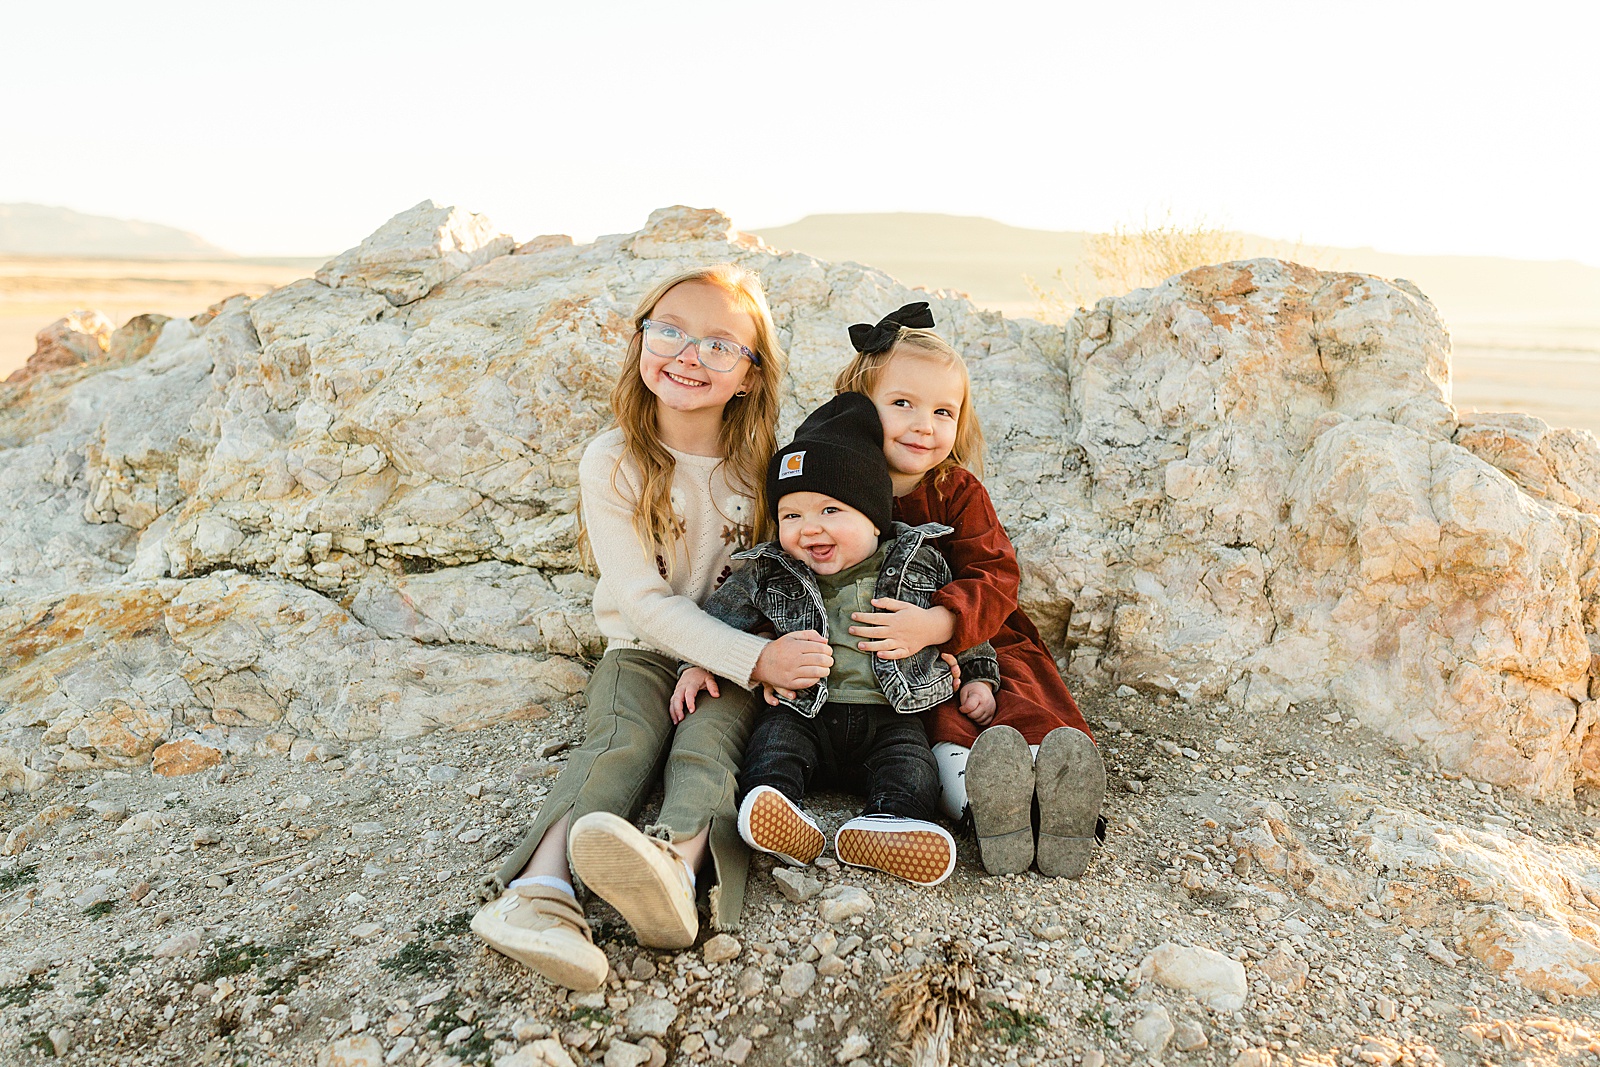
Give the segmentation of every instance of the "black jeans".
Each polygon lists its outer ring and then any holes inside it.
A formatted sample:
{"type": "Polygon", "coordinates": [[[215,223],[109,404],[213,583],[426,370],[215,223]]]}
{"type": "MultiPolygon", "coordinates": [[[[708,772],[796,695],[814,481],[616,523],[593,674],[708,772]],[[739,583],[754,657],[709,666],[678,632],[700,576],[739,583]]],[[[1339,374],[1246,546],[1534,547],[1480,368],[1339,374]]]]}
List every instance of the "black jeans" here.
{"type": "Polygon", "coordinates": [[[937,768],[920,715],[897,713],[886,705],[859,705],[828,702],[815,718],[807,718],[785,707],[763,706],[746,747],[740,780],[741,796],[761,785],[771,786],[798,805],[813,784],[835,786],[868,797],[864,814],[886,814],[933,821],[939,789],[937,768]]]}

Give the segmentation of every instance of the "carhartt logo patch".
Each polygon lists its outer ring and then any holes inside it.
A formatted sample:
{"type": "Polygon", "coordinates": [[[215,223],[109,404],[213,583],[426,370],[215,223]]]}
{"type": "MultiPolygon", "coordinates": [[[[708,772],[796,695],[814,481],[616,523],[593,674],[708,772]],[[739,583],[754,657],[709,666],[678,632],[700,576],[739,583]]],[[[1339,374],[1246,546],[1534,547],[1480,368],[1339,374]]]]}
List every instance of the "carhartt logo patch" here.
{"type": "Polygon", "coordinates": [[[779,480],[800,476],[803,472],[803,461],[806,453],[802,450],[783,456],[778,474],[779,480]]]}

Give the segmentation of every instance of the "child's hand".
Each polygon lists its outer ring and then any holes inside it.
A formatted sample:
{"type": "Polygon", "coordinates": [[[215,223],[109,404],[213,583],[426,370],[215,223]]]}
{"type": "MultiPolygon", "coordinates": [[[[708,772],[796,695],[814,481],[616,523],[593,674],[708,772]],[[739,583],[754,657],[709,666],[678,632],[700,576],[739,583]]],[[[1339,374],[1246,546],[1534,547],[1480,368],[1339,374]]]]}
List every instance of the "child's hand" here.
{"type": "Polygon", "coordinates": [[[808,630],[785,634],[766,645],[758,658],[751,676],[753,680],[787,693],[792,699],[793,691],[809,688],[827,677],[833,662],[831,648],[817,631],[808,630]]]}
{"type": "Polygon", "coordinates": [[[956,657],[948,653],[941,653],[939,657],[949,668],[951,673],[953,690],[959,690],[961,685],[961,670],[960,665],[956,657]]]}
{"type": "Polygon", "coordinates": [[[985,682],[975,681],[961,687],[959,711],[977,725],[986,727],[993,719],[996,712],[996,702],[993,692],[985,682]]]}
{"type": "Polygon", "coordinates": [[[763,683],[761,687],[763,697],[766,703],[771,706],[778,706],[780,694],[785,699],[793,700],[795,695],[792,691],[775,689],[770,685],[763,683]]]}
{"type": "Polygon", "coordinates": [[[880,659],[894,660],[908,657],[931,645],[937,645],[949,640],[954,632],[954,616],[948,609],[939,606],[924,608],[892,598],[875,598],[870,602],[879,611],[853,613],[852,618],[858,625],[849,627],[849,634],[870,639],[857,644],[861,651],[877,654],[880,659]]]}
{"type": "Polygon", "coordinates": [[[686,715],[694,713],[697,694],[704,689],[713,697],[720,696],[716,677],[701,667],[692,667],[682,673],[669,703],[669,713],[674,724],[681,723],[686,715]]]}

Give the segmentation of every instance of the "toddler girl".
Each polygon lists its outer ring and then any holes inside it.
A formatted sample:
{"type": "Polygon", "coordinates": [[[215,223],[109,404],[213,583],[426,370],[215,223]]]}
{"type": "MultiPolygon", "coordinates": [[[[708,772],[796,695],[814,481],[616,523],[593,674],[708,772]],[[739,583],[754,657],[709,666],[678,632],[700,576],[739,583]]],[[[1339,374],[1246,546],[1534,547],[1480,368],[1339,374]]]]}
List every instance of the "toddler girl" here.
{"type": "Polygon", "coordinates": [[[1086,724],[1035,627],[1017,605],[1020,573],[1014,550],[975,471],[981,471],[983,437],[970,402],[970,383],[961,355],[930,330],[935,325],[926,303],[908,304],[875,325],[859,324],[849,330],[857,355],[835,380],[836,390],[865,392],[877,405],[884,428],[884,447],[894,485],[896,518],[908,524],[941,523],[956,531],[938,542],[955,576],[926,609],[890,600],[873,600],[874,612],[857,613],[850,633],[865,638],[860,647],[883,656],[904,656],[933,643],[949,653],[990,640],[998,656],[1002,686],[990,701],[983,686],[963,686],[958,700],[930,712],[929,734],[940,770],[942,806],[955,819],[970,809],[985,869],[994,874],[1025,871],[1035,859],[1042,874],[1075,878],[1083,875],[1101,831],[1099,814],[1104,792],[1104,768],[1086,724]],[[1037,842],[1030,814],[1037,803],[1037,842]]]}
{"type": "Polygon", "coordinates": [[[579,467],[582,521],[599,573],[592,606],[608,647],[586,687],[585,741],[572,753],[525,839],[490,882],[500,897],[477,912],[471,927],[486,943],[560,985],[593,990],[603,983],[608,967],[576,900],[573,875],[619,910],[643,946],[680,949],[694,943],[698,930],[695,886],[701,863],[709,850],[717,882],[710,895],[712,921],[719,929],[737,924],[749,858],[736,830],[736,772],[751,721],[750,685],[757,682],[793,690],[826,677],[833,657],[818,634],[799,633],[773,641],[734,629],[703,613],[697,605],[728,575],[730,554],[766,528],[765,472],[772,451],[784,361],[759,280],[728,263],[679,274],[658,285],[640,303],[611,404],[618,424],[588,445],[579,467]],[[675,726],[668,709],[680,659],[695,662],[736,683],[700,702],[696,713],[675,726]],[[665,797],[659,819],[643,833],[631,825],[659,768],[663,767],[665,797]]]}

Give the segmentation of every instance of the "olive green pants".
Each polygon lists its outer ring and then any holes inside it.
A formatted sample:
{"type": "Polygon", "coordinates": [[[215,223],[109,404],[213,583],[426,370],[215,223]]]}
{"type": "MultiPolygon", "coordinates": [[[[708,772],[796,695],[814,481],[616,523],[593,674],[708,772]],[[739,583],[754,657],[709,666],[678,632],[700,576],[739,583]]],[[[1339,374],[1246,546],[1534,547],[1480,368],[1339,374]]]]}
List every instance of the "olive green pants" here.
{"type": "Polygon", "coordinates": [[[665,795],[658,819],[644,832],[675,843],[690,839],[710,825],[709,845],[716,881],[709,894],[712,922],[717,929],[736,927],[742,907],[750,853],[737,832],[736,778],[755,710],[749,691],[722,680],[720,698],[701,692],[694,712],[674,727],[667,707],[678,678],[675,658],[639,649],[607,650],[586,686],[585,740],[571,755],[526,836],[485,884],[486,896],[498,895],[523,870],[548,829],[569,812],[573,821],[593,811],[610,812],[631,820],[636,817],[660,773],[665,795]]]}

